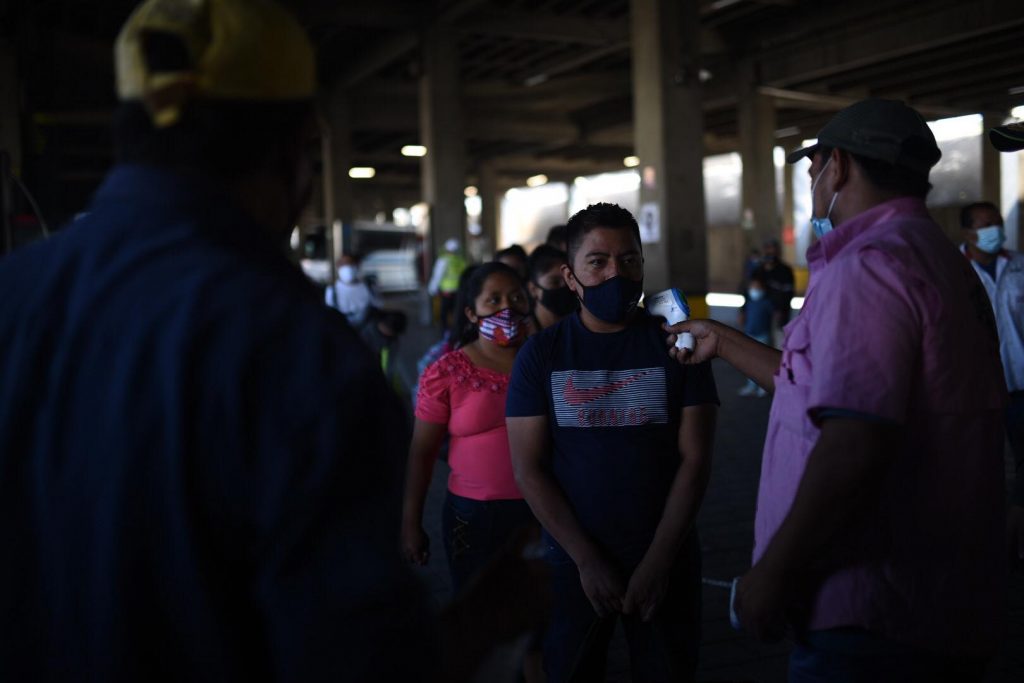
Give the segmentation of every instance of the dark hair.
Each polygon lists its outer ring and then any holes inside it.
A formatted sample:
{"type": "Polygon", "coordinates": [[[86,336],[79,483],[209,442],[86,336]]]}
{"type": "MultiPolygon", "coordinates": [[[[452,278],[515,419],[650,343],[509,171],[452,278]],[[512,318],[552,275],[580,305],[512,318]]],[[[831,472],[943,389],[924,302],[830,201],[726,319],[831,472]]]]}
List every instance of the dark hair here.
{"type": "Polygon", "coordinates": [[[557,248],[559,244],[566,241],[566,225],[554,225],[549,231],[546,240],[546,244],[553,246],[557,248]]]}
{"type": "Polygon", "coordinates": [[[516,243],[495,253],[494,260],[496,261],[504,256],[513,256],[519,258],[525,263],[528,257],[524,248],[516,243]]]}
{"type": "Polygon", "coordinates": [[[485,282],[492,275],[500,273],[514,278],[518,282],[522,282],[519,274],[513,269],[505,264],[496,261],[469,268],[464,272],[460,282],[451,338],[453,348],[461,348],[475,341],[478,336],[478,329],[468,318],[465,314],[465,308],[475,309],[475,301],[482,291],[485,282]]]}
{"type": "Polygon", "coordinates": [[[605,203],[597,203],[589,206],[573,215],[569,220],[566,226],[567,258],[568,262],[572,267],[577,252],[587,233],[596,228],[602,228],[630,230],[638,245],[642,245],[638,225],[632,214],[627,210],[615,204],[605,203]]]}
{"type": "Polygon", "coordinates": [[[567,262],[567,256],[564,252],[548,244],[543,244],[534,249],[527,262],[527,267],[528,279],[536,284],[539,278],[555,267],[567,262]]]}
{"type": "Polygon", "coordinates": [[[968,204],[961,209],[960,214],[960,224],[962,229],[970,229],[972,223],[974,211],[982,209],[989,209],[996,212],[997,214],[1001,214],[1000,210],[994,203],[987,201],[981,201],[968,204]]]}
{"type": "Polygon", "coordinates": [[[458,287],[456,291],[456,300],[453,314],[448,333],[448,339],[452,348],[456,348],[463,333],[469,325],[469,321],[464,311],[465,307],[463,304],[464,298],[463,293],[471,276],[481,266],[477,265],[468,265],[459,276],[458,287]]]}
{"type": "Polygon", "coordinates": [[[391,330],[391,336],[396,337],[402,334],[407,328],[407,316],[404,312],[396,310],[381,310],[377,316],[377,320],[378,324],[383,324],[391,330]]]}
{"type": "Polygon", "coordinates": [[[170,167],[200,170],[223,177],[231,177],[261,167],[290,145],[301,144],[300,133],[313,110],[310,102],[280,102],[268,103],[199,100],[186,103],[176,124],[163,128],[155,127],[145,107],[139,102],[123,102],[115,114],[113,133],[117,160],[122,163],[141,163],[170,167]]]}
{"type": "MultiPolygon", "coordinates": [[[[850,156],[863,170],[868,179],[876,188],[902,196],[911,196],[924,199],[932,188],[927,173],[922,173],[902,166],[898,166],[882,161],[861,156],[844,150],[839,150],[850,156]]],[[[833,148],[820,145],[816,153],[826,159],[830,156],[833,148]]]]}

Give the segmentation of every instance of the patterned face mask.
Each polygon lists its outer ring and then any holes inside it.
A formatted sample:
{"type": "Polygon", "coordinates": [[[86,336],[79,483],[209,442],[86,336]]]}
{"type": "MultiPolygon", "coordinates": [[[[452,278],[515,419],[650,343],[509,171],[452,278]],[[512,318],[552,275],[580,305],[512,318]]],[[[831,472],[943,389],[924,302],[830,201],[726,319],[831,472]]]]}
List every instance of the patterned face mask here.
{"type": "Polygon", "coordinates": [[[477,323],[480,334],[483,338],[499,346],[506,347],[518,345],[523,339],[525,330],[524,325],[525,315],[506,308],[498,312],[488,316],[480,318],[477,323]]]}

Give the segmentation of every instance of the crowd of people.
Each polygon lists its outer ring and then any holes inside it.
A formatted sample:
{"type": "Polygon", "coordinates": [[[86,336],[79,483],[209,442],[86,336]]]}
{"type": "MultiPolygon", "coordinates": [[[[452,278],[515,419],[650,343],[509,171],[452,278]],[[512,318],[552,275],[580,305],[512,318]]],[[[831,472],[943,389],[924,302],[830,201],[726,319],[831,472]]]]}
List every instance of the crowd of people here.
{"type": "MultiPolygon", "coordinates": [[[[442,338],[422,364],[412,430],[382,370],[381,350],[406,322],[388,315],[347,256],[325,298],[290,262],[281,247],[310,194],[316,133],[314,51],[299,24],[272,0],[148,0],[128,19],[117,44],[117,162],[85,215],[48,241],[17,250],[0,262],[0,291],[12,293],[0,314],[0,544],[0,680],[235,680],[470,680],[496,646],[525,634],[528,653],[516,664],[526,681],[603,681],[609,640],[621,621],[634,681],[693,681],[701,642],[701,561],[696,519],[711,476],[719,399],[711,361],[730,363],[752,381],[745,392],[773,397],[758,493],[752,568],[734,583],[735,624],[756,639],[792,639],[791,681],[980,681],[1003,636],[1008,569],[1024,560],[1024,257],[1005,250],[1004,222],[995,204],[965,206],[960,249],[948,240],[924,206],[939,148],[922,116],[901,102],[868,98],[841,110],[789,163],[808,158],[815,243],[807,253],[811,277],[802,312],[789,322],[794,276],[769,241],[750,268],[742,331],[708,319],[668,325],[643,309],[645,266],[639,226],[627,209],[601,202],[580,210],[530,254],[513,245],[480,266],[466,263],[457,240],[446,244],[429,286],[441,299],[442,338]],[[456,597],[438,615],[408,566],[431,561],[424,509],[436,459],[446,449],[450,471],[442,516],[443,549],[456,597]],[[1008,507],[1003,462],[1007,434],[1019,468],[1008,507]],[[694,335],[694,349],[675,347],[683,332],[694,335]]],[[[1024,150],[1024,125],[993,129],[991,142],[1004,151],[1024,150]]]]}

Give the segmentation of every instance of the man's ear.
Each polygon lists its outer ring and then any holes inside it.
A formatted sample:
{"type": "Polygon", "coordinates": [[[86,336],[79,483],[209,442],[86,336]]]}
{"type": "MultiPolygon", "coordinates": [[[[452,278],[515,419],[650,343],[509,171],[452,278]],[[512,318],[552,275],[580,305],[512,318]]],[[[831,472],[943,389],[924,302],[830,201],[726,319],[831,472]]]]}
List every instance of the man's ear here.
{"type": "Polygon", "coordinates": [[[851,172],[851,166],[853,163],[852,157],[848,154],[838,149],[833,149],[831,153],[831,158],[832,162],[827,170],[833,177],[834,181],[833,185],[834,191],[838,192],[849,180],[851,172]]]}
{"type": "Polygon", "coordinates": [[[527,281],[527,291],[531,298],[535,300],[539,301],[543,294],[540,287],[532,281],[527,281]]]}
{"type": "Polygon", "coordinates": [[[582,293],[569,265],[563,263],[560,267],[564,281],[570,290],[579,297],[581,297],[582,293]]]}

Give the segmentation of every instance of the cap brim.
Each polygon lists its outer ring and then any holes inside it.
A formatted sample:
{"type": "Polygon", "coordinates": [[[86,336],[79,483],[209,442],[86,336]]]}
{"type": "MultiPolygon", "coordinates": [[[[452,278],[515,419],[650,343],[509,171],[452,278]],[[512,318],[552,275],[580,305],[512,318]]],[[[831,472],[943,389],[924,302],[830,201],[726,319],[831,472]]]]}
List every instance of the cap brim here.
{"type": "Polygon", "coordinates": [[[994,148],[1002,152],[1014,152],[1024,149],[1024,124],[1020,123],[1016,123],[1003,126],[996,127],[989,130],[989,139],[994,148]]]}
{"type": "Polygon", "coordinates": [[[797,162],[804,158],[808,158],[812,157],[819,147],[818,143],[790,152],[786,157],[786,161],[789,165],[797,162]]]}

